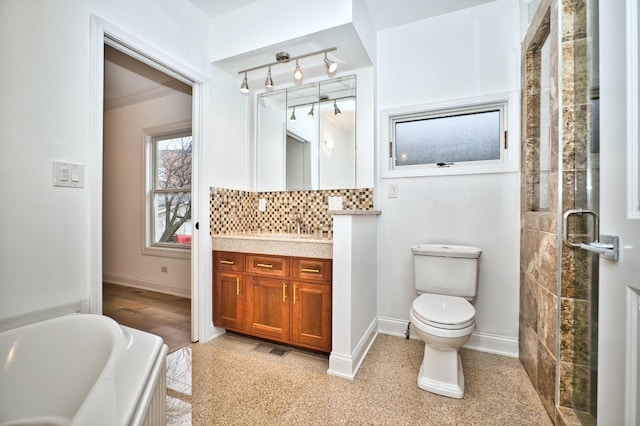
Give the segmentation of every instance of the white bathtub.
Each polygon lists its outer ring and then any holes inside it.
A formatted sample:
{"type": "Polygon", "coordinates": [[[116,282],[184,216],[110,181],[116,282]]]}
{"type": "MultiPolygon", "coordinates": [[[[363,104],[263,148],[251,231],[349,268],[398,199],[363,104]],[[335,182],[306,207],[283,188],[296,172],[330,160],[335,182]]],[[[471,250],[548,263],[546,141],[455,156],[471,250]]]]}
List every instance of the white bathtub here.
{"type": "Polygon", "coordinates": [[[156,425],[165,424],[166,358],[167,348],[160,337],[137,330],[121,326],[108,317],[88,314],[71,314],[5,331],[0,334],[0,426],[27,425],[156,425]]]}

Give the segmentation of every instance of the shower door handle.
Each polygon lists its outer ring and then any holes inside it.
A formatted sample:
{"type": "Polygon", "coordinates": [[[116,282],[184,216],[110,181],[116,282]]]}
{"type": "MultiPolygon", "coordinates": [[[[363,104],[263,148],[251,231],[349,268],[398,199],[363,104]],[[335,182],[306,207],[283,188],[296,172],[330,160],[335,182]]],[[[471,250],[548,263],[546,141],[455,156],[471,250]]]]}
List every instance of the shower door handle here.
{"type": "Polygon", "coordinates": [[[585,215],[591,215],[594,220],[594,228],[593,232],[594,238],[598,239],[599,231],[599,219],[598,215],[594,210],[578,209],[572,209],[565,212],[563,216],[563,242],[570,247],[575,248],[581,248],[581,243],[577,243],[570,240],[569,233],[568,220],[570,216],[576,215],[580,216],[585,215]]]}
{"type": "Polygon", "coordinates": [[[607,260],[617,261],[619,256],[619,236],[599,235],[599,216],[594,210],[582,209],[573,209],[565,212],[563,216],[563,242],[568,246],[572,248],[577,248],[596,253],[607,260]],[[589,215],[593,217],[593,234],[596,240],[586,243],[580,243],[571,241],[569,235],[568,220],[571,215],[589,215]]]}
{"type": "Polygon", "coordinates": [[[586,250],[599,254],[603,258],[614,261],[618,261],[619,253],[619,236],[600,235],[600,241],[595,241],[587,244],[583,243],[580,244],[580,248],[586,250]]]}

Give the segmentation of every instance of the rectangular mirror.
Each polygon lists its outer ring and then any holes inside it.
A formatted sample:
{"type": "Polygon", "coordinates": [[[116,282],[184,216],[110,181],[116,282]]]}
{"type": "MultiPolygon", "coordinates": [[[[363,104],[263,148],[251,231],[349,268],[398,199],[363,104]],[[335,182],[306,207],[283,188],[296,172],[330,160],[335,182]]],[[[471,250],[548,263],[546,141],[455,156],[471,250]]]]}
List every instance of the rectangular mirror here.
{"type": "Polygon", "coordinates": [[[283,191],[329,189],[347,189],[356,187],[355,167],[356,161],[355,128],[356,76],[348,76],[320,82],[262,94],[258,96],[257,108],[256,187],[257,191],[283,191]]]}

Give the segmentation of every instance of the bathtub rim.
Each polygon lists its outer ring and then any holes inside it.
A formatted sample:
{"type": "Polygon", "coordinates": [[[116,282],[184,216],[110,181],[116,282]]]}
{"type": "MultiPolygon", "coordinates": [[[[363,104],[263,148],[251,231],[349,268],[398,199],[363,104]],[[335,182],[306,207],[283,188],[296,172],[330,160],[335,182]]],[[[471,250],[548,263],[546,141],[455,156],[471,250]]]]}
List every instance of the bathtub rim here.
{"type": "MultiPolygon", "coordinates": [[[[40,321],[34,322],[0,332],[0,336],[6,335],[10,339],[14,339],[23,329],[32,334],[34,329],[43,325],[49,327],[55,322],[60,323],[64,331],[65,321],[76,321],[88,318],[97,323],[97,327],[107,327],[106,331],[112,340],[111,348],[102,369],[96,376],[95,382],[77,405],[70,419],[70,425],[96,424],[107,420],[116,424],[142,424],[149,406],[150,398],[161,374],[165,372],[164,366],[168,349],[160,337],[143,331],[121,325],[111,318],[103,315],[93,314],[72,313],[40,321]]],[[[8,418],[9,423],[21,420],[8,418]]]]}

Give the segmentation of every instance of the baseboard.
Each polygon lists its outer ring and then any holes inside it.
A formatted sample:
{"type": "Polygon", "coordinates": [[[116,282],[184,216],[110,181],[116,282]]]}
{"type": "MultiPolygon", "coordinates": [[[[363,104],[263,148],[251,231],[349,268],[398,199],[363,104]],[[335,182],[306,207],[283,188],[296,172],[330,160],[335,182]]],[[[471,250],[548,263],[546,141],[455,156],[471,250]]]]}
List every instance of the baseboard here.
{"type": "Polygon", "coordinates": [[[377,330],[378,328],[377,319],[374,319],[356,346],[352,354],[348,355],[331,352],[329,359],[329,368],[327,374],[353,380],[357,372],[365,358],[378,333],[377,330]]]}
{"type": "Polygon", "coordinates": [[[191,298],[191,289],[180,286],[175,284],[158,282],[138,279],[124,275],[109,273],[103,273],[103,282],[120,285],[166,294],[178,296],[187,298],[191,298]]]}
{"type": "Polygon", "coordinates": [[[517,338],[506,337],[487,333],[478,332],[474,332],[470,339],[464,347],[470,349],[516,358],[519,356],[519,347],[517,338]]]}
{"type": "Polygon", "coordinates": [[[378,332],[382,334],[395,336],[400,337],[406,337],[406,333],[408,321],[385,317],[378,317],[378,332]]]}
{"type": "MultiPolygon", "coordinates": [[[[469,349],[511,357],[518,357],[519,353],[518,340],[519,339],[479,332],[474,332],[468,342],[464,347],[469,349]]],[[[405,337],[408,323],[408,321],[384,317],[378,317],[378,333],[401,337],[405,337]]],[[[410,338],[415,339],[419,339],[414,333],[410,333],[410,338]]]]}

